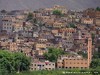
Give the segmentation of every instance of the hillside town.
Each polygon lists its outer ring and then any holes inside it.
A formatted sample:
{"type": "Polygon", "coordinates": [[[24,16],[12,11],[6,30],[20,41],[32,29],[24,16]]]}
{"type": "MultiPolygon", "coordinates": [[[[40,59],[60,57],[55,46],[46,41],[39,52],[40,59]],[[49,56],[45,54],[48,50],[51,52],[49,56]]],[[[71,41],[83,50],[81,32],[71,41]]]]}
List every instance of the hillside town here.
{"type": "Polygon", "coordinates": [[[57,5],[54,6],[50,8],[41,8],[34,11],[30,10],[16,10],[10,11],[2,10],[0,13],[0,50],[7,50],[11,52],[21,52],[25,54],[26,56],[31,58],[31,60],[30,71],[37,70],[44,70],[63,69],[70,69],[77,68],[84,69],[88,69],[92,60],[92,57],[96,50],[97,51],[98,51],[100,46],[100,11],[96,10],[93,8],[89,8],[85,10],[81,11],[75,11],[69,10],[63,6],[57,5]],[[47,54],[50,48],[55,48],[63,51],[65,53],[63,54],[58,56],[56,60],[57,61],[51,61],[46,59],[45,54],[46,52],[47,54]]]}

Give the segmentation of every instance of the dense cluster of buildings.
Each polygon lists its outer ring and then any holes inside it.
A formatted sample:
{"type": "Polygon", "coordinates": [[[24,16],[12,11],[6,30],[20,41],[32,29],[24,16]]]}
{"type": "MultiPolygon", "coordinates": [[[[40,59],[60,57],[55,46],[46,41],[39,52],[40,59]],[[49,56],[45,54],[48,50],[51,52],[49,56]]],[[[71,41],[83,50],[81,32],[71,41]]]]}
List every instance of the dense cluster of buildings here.
{"type": "Polygon", "coordinates": [[[92,59],[92,55],[95,50],[98,50],[98,48],[100,45],[100,11],[96,11],[96,10],[91,8],[83,11],[78,12],[69,10],[62,6],[56,5],[55,7],[49,8],[39,9],[34,11],[24,10],[20,10],[8,11],[2,10],[0,13],[0,49],[3,50],[8,50],[12,52],[20,52],[25,53],[26,56],[31,57],[33,61],[30,66],[30,70],[51,70],[56,68],[60,69],[61,68],[89,68],[92,59]],[[66,55],[61,55],[57,60],[57,62],[51,62],[47,60],[45,60],[44,53],[47,52],[49,47],[52,47],[61,49],[66,52],[66,55]],[[61,16],[52,14],[54,10],[60,10],[63,15],[61,16]],[[87,58],[85,58],[77,53],[80,52],[80,51],[87,54],[87,58]],[[33,16],[33,19],[31,20],[27,20],[28,17],[27,17],[30,12],[33,16]],[[91,35],[93,34],[94,36],[91,35]],[[74,28],[73,26],[74,24],[74,28]]]}

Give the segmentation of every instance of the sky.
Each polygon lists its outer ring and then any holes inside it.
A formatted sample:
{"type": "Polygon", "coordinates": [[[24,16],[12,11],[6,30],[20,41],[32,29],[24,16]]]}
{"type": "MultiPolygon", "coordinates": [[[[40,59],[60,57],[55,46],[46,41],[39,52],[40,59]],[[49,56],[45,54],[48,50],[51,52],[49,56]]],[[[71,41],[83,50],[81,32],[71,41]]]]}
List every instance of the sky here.
{"type": "Polygon", "coordinates": [[[7,10],[20,10],[29,9],[33,10],[41,8],[52,7],[54,5],[64,5],[67,9],[78,10],[85,10],[83,9],[94,7],[95,9],[98,5],[100,8],[100,0],[0,0],[0,10],[4,9],[7,10]]]}

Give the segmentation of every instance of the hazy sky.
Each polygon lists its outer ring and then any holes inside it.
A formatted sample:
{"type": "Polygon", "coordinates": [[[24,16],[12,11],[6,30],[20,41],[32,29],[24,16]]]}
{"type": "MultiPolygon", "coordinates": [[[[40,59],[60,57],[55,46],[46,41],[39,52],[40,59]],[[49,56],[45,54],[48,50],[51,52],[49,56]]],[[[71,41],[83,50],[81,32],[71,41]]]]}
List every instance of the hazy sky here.
{"type": "Polygon", "coordinates": [[[14,10],[21,9],[31,9],[31,10],[40,8],[49,7],[50,7],[56,4],[61,5],[63,5],[69,9],[79,10],[84,9],[90,7],[95,7],[100,6],[100,0],[0,0],[0,9],[14,10]]]}

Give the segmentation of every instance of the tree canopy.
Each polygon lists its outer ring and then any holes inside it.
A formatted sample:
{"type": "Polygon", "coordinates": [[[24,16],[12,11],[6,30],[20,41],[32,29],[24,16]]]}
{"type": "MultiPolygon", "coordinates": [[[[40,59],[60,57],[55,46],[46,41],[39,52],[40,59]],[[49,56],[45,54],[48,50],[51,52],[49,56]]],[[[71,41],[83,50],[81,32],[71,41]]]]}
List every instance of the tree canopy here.
{"type": "Polygon", "coordinates": [[[95,51],[93,55],[92,61],[90,67],[94,69],[100,69],[100,52],[99,51],[95,51]]]}
{"type": "Polygon", "coordinates": [[[96,10],[99,11],[100,11],[100,7],[97,7],[96,10]]]}
{"type": "Polygon", "coordinates": [[[53,15],[61,16],[62,14],[60,10],[54,10],[53,13],[53,15]]]}
{"type": "MultiPolygon", "coordinates": [[[[5,73],[2,71],[5,71],[9,73],[19,72],[28,70],[29,68],[30,62],[30,58],[26,57],[24,54],[17,52],[18,53],[13,53],[6,51],[4,51],[0,50],[0,72],[1,74],[0,74],[1,75],[4,75],[4,74],[1,73],[3,73],[5,73]]],[[[8,74],[5,74],[6,75],[8,74]]]]}
{"type": "Polygon", "coordinates": [[[83,56],[85,58],[89,57],[88,56],[87,52],[79,51],[78,54],[83,56]]]}
{"type": "Polygon", "coordinates": [[[56,61],[59,56],[65,53],[64,52],[64,51],[60,49],[54,48],[50,48],[49,47],[48,52],[47,51],[44,55],[46,59],[47,60],[52,61],[50,62],[56,61]]]}
{"type": "Polygon", "coordinates": [[[75,24],[71,23],[69,24],[69,28],[76,28],[75,24]]]}
{"type": "Polygon", "coordinates": [[[28,21],[33,19],[33,14],[31,13],[29,13],[26,20],[28,21]]]}
{"type": "Polygon", "coordinates": [[[94,69],[98,69],[96,68],[100,69],[100,59],[93,59],[91,63],[90,67],[94,69]]]}

